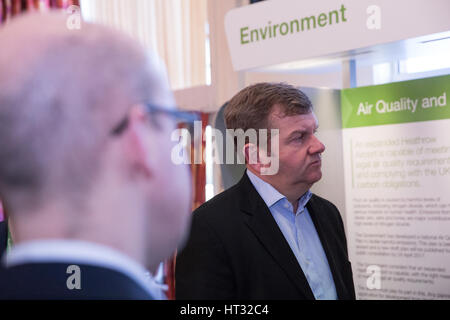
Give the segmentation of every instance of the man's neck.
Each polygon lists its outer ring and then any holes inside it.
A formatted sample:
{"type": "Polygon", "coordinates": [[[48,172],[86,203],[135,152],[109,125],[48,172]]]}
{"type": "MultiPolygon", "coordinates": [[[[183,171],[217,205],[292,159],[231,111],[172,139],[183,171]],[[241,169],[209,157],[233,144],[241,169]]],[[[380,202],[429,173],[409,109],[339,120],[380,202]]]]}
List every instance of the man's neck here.
{"type": "Polygon", "coordinates": [[[107,210],[102,210],[111,215],[111,221],[107,227],[103,227],[101,222],[105,218],[98,212],[92,212],[88,210],[81,212],[72,212],[73,208],[68,208],[68,206],[54,203],[55,204],[47,204],[43,209],[37,209],[32,212],[16,212],[11,215],[11,224],[12,228],[11,233],[13,244],[25,243],[34,241],[51,240],[76,241],[84,241],[103,245],[114,249],[126,254],[143,265],[146,262],[142,253],[143,251],[141,240],[139,236],[137,225],[130,222],[134,219],[120,219],[117,215],[117,211],[107,210]],[[120,239],[120,235],[127,235],[127,238],[120,239]]]}
{"type": "Polygon", "coordinates": [[[273,187],[281,194],[285,196],[288,201],[292,204],[294,214],[298,208],[298,200],[310,189],[312,185],[303,184],[299,184],[286,186],[274,176],[261,175],[253,170],[247,169],[259,178],[273,187]]]}

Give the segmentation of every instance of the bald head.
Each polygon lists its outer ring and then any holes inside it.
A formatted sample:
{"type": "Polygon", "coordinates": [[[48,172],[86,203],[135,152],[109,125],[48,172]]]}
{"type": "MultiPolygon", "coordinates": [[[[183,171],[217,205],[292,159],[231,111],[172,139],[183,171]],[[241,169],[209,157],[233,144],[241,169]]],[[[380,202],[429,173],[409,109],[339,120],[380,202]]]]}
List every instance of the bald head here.
{"type": "Polygon", "coordinates": [[[10,207],[35,206],[48,195],[57,196],[62,192],[79,195],[88,190],[92,180],[102,163],[102,149],[111,131],[124,117],[132,104],[153,99],[159,99],[161,78],[153,61],[130,39],[113,31],[99,26],[83,24],[81,30],[69,30],[66,26],[66,16],[60,13],[44,14],[35,14],[18,17],[5,27],[0,28],[0,121],[0,195],[10,207]]]}

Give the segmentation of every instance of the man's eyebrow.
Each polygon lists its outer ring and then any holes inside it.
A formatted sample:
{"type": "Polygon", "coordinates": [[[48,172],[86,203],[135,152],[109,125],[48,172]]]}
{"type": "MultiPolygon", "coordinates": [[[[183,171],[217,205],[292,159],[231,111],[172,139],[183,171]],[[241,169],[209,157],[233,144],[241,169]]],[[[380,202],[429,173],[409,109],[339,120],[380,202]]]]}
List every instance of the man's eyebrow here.
{"type": "Polygon", "coordinates": [[[302,134],[300,135],[307,133],[307,130],[303,129],[299,129],[297,130],[296,130],[292,132],[288,135],[288,138],[292,138],[291,137],[297,134],[302,134]]]}
{"type": "MultiPolygon", "coordinates": [[[[292,131],[288,136],[288,138],[292,138],[294,136],[298,134],[302,135],[308,133],[308,130],[306,129],[299,129],[292,131]]],[[[316,125],[313,130],[315,132],[319,129],[319,125],[316,125]]]]}

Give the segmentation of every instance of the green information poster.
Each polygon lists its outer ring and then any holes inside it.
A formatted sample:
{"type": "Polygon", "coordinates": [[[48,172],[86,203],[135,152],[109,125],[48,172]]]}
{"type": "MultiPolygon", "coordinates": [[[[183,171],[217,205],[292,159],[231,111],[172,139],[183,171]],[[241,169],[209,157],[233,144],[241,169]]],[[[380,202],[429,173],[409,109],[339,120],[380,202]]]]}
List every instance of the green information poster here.
{"type": "Polygon", "coordinates": [[[353,268],[355,284],[358,299],[450,299],[450,101],[450,75],[431,78],[343,90],[341,95],[342,113],[347,228],[349,253],[353,268]]]}

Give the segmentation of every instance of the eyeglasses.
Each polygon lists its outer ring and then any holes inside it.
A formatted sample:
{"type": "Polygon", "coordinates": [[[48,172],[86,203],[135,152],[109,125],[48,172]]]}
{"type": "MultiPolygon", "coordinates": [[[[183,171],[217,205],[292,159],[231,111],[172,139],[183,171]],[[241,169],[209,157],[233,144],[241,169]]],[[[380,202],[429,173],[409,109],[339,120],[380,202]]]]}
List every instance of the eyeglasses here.
{"type": "MultiPolygon", "coordinates": [[[[163,107],[148,103],[143,103],[145,107],[153,126],[159,128],[159,124],[156,118],[156,116],[160,114],[167,115],[178,123],[192,123],[196,121],[200,120],[199,115],[194,112],[184,111],[177,110],[176,108],[171,108],[163,107]]],[[[128,125],[129,121],[129,117],[127,115],[111,132],[112,135],[117,136],[124,132],[128,125]]]]}

